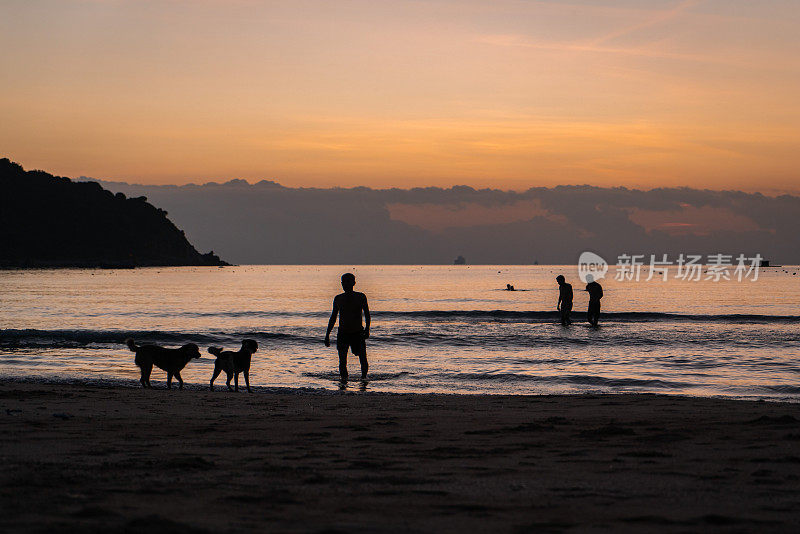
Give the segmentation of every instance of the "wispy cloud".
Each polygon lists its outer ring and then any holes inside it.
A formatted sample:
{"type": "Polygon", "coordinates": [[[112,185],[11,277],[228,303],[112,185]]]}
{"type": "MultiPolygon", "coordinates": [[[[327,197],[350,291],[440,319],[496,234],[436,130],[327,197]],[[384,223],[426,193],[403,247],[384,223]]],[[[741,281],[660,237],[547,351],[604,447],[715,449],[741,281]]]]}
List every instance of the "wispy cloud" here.
{"type": "Polygon", "coordinates": [[[541,41],[529,39],[526,35],[516,34],[484,35],[477,38],[477,42],[498,46],[515,47],[557,51],[566,51],[648,57],[697,62],[733,65],[742,65],[741,60],[733,60],[729,58],[710,55],[669,51],[649,45],[629,46],[615,45],[611,44],[623,37],[631,35],[643,30],[668,24],[684,16],[694,7],[700,4],[705,0],[683,0],[670,9],[628,11],[638,15],[641,20],[613,30],[593,39],[565,41],[541,41]]]}
{"type": "Polygon", "coordinates": [[[516,34],[504,34],[500,35],[483,35],[476,38],[476,42],[497,46],[514,47],[556,51],[566,51],[648,57],[680,60],[685,61],[734,65],[738,66],[744,64],[741,60],[728,57],[684,53],[645,47],[604,46],[592,43],[561,42],[553,41],[549,42],[529,40],[527,36],[516,34]]]}
{"type": "Polygon", "coordinates": [[[669,22],[679,17],[693,7],[701,3],[704,0],[684,0],[673,8],[668,10],[660,10],[638,23],[621,28],[606,34],[589,42],[589,46],[598,47],[604,44],[624,36],[631,34],[640,30],[652,27],[669,22]]]}

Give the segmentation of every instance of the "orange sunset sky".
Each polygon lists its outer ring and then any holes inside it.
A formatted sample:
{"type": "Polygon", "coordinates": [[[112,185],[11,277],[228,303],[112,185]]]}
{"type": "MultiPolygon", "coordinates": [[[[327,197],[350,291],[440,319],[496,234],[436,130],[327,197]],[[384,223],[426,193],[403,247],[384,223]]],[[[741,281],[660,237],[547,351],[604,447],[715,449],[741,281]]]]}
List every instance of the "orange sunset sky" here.
{"type": "Polygon", "coordinates": [[[431,1],[65,0],[2,0],[0,10],[0,156],[53,173],[151,184],[272,179],[288,186],[448,186],[457,184],[508,189],[583,183],[644,188],[674,186],[800,193],[800,3],[795,0],[715,0],[431,1]]]}

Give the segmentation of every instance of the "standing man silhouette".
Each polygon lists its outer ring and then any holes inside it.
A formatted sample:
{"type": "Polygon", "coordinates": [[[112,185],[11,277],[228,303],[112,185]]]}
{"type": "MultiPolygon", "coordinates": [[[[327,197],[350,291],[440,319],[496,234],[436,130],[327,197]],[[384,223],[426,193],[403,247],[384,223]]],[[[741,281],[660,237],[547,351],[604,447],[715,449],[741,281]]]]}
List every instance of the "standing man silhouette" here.
{"type": "Polygon", "coordinates": [[[559,310],[561,314],[561,324],[565,326],[571,324],[570,313],[573,306],[573,292],[572,285],[565,282],[565,279],[563,275],[559,275],[556,279],[559,285],[559,296],[557,304],[557,310],[559,310]]]}
{"type": "Polygon", "coordinates": [[[596,327],[598,324],[600,312],[600,301],[603,296],[603,290],[601,285],[595,281],[593,275],[587,275],[586,278],[588,282],[586,286],[586,290],[589,294],[589,302],[587,315],[588,321],[592,326],[596,327]]]}
{"type": "Polygon", "coordinates": [[[353,354],[359,357],[361,368],[361,380],[365,380],[368,372],[368,364],[366,354],[365,338],[369,338],[370,316],[366,294],[354,291],[355,277],[352,273],[344,273],[341,278],[341,282],[344,292],[336,296],[333,301],[333,309],[330,317],[324,342],[326,347],[330,347],[330,334],[339,315],[339,325],[336,342],[339,358],[339,370],[342,383],[348,381],[347,362],[348,349],[352,350],[353,354]],[[362,326],[362,311],[364,319],[365,326],[362,326]]]}

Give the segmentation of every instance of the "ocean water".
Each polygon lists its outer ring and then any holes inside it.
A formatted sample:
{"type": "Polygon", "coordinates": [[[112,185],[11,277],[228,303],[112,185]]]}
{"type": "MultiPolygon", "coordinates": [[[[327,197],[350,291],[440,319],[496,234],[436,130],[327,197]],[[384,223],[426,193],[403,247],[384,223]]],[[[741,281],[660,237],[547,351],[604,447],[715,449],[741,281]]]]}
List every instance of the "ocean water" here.
{"type": "MultiPolygon", "coordinates": [[[[600,328],[589,328],[584,321],[587,298],[574,266],[241,266],[221,268],[146,268],[130,270],[52,270],[0,271],[0,376],[53,380],[81,380],[135,384],[140,375],[124,339],[174,346],[194,341],[205,356],[191,362],[181,374],[189,386],[206,387],[215,359],[205,351],[212,344],[238,350],[242,338],[253,338],[261,345],[252,362],[251,383],[258,387],[339,389],[336,351],[322,344],[333,297],[340,292],[339,277],[345,270],[357,274],[357,289],[368,294],[373,322],[368,347],[370,374],[367,384],[352,380],[346,387],[353,391],[540,394],[565,393],[644,392],[800,401],[800,279],[798,267],[762,269],[757,281],[680,281],[671,272],[668,280],[616,281],[613,268],[603,283],[605,293],[600,328]],[[556,275],[563,273],[575,287],[574,325],[566,328],[558,324],[556,275]],[[519,291],[503,291],[508,282],[519,291]]],[[[155,369],[151,380],[156,388],[165,385],[165,373],[155,369]]],[[[349,359],[350,378],[360,376],[357,356],[349,359]]],[[[216,383],[224,388],[224,375],[216,383]]]]}

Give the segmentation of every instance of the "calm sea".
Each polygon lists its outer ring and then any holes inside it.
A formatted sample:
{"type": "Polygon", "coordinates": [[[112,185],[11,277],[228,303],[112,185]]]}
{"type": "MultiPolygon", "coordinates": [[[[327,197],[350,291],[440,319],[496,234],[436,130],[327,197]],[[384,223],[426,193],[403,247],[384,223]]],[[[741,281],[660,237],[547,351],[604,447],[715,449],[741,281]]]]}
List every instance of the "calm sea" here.
{"type": "MultiPolygon", "coordinates": [[[[205,355],[189,364],[182,377],[193,387],[205,387],[213,369],[213,358],[205,349],[214,344],[237,350],[242,338],[254,338],[261,346],[251,366],[254,386],[338,389],[336,349],[322,345],[333,296],[340,291],[339,276],[347,270],[357,274],[357,290],[367,293],[374,320],[368,346],[371,380],[365,385],[352,381],[347,388],[389,392],[526,393],[648,392],[800,401],[800,279],[798,267],[761,269],[758,281],[659,281],[615,281],[613,268],[606,280],[600,328],[584,326],[587,296],[573,266],[240,266],[224,268],[147,268],[131,270],[54,270],[0,271],[0,376],[53,380],[81,380],[133,384],[139,379],[132,354],[123,343],[126,338],[172,346],[194,341],[205,355]],[[555,275],[563,273],[575,286],[575,325],[565,328],[557,323],[555,275]],[[508,282],[519,291],[503,291],[508,282]]],[[[350,376],[359,376],[358,359],[350,356],[350,376]]],[[[164,387],[164,372],[153,373],[155,387],[164,387]]]]}

